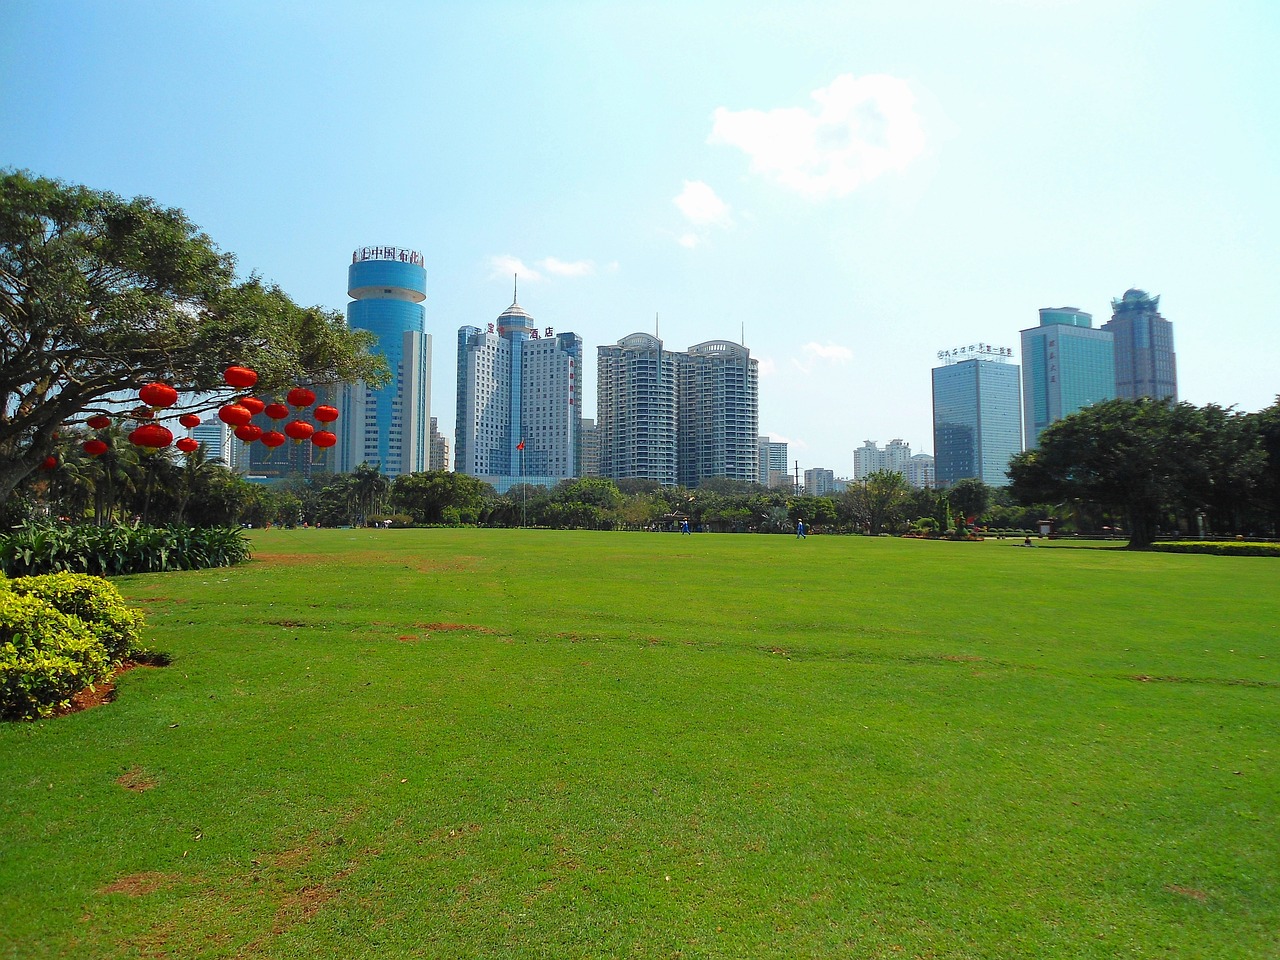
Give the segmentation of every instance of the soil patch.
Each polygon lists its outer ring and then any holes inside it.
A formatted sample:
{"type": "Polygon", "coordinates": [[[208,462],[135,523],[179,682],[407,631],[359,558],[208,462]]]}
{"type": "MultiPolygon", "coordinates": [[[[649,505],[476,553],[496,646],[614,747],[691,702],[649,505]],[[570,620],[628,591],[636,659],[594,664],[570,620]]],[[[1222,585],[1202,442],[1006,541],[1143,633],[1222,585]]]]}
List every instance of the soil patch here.
{"type": "Polygon", "coordinates": [[[441,632],[456,631],[462,631],[491,634],[498,632],[490,628],[479,625],[474,625],[440,622],[431,623],[416,623],[412,625],[418,629],[441,632]]]}
{"type": "Polygon", "coordinates": [[[142,896],[171,885],[177,881],[178,875],[159,872],[144,872],[123,877],[111,884],[102,888],[98,892],[102,894],[122,893],[132,897],[142,896]]]}
{"type": "Polygon", "coordinates": [[[117,778],[115,782],[122,787],[133,792],[144,792],[157,786],[157,781],[136,766],[117,778]]]}
{"type": "Polygon", "coordinates": [[[111,677],[79,691],[71,698],[68,706],[54,713],[53,717],[61,717],[112,702],[116,695],[116,679],[122,674],[134,669],[143,668],[153,668],[168,665],[164,658],[157,657],[148,661],[125,661],[115,671],[111,677]]]}

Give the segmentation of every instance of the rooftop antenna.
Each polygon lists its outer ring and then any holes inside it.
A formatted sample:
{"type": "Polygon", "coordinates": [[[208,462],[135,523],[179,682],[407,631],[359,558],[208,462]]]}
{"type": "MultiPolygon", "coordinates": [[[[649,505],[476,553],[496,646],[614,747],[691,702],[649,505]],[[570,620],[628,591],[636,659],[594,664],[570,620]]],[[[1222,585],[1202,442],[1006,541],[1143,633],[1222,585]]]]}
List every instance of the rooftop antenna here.
{"type": "Polygon", "coordinates": [[[655,312],[655,337],[660,339],[659,334],[659,316],[658,312],[655,312]]]}
{"type": "Polygon", "coordinates": [[[518,302],[518,273],[513,274],[513,304],[518,302]]]}
{"type": "Polygon", "coordinates": [[[745,321],[741,321],[740,336],[741,345],[745,347],[745,321]]]}

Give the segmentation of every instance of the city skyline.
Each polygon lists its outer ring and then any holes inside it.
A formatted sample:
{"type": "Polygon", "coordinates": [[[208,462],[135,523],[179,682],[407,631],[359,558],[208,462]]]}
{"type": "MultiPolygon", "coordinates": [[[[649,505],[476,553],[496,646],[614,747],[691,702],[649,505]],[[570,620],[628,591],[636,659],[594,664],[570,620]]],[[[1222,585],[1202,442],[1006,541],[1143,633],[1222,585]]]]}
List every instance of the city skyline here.
{"type": "MultiPolygon", "coordinates": [[[[937,351],[964,341],[1015,347],[1041,308],[1067,303],[1103,321],[1127,289],[1150,291],[1176,329],[1178,399],[1256,410],[1273,402],[1280,385],[1271,369],[1270,274],[1280,255],[1280,197],[1273,169],[1280,124],[1267,93],[1280,85],[1269,42],[1280,33],[1280,9],[1259,0],[1234,4],[1022,0],[804,5],[469,5],[381,3],[359,19],[337,3],[150,7],[14,0],[0,42],[1,165],[180,207],[249,273],[280,284],[298,302],[346,310],[340,265],[360,244],[395,244],[423,252],[427,271],[426,330],[435,339],[490,318],[515,272],[542,322],[579,333],[588,351],[642,329],[680,346],[713,340],[744,343],[759,362],[759,432],[788,442],[791,462],[851,475],[854,449],[869,437],[931,451],[930,373],[937,351]]],[[[436,357],[430,411],[448,431],[455,420],[455,387],[444,355],[436,357]]],[[[586,364],[585,413],[595,412],[595,370],[586,364]]]]}

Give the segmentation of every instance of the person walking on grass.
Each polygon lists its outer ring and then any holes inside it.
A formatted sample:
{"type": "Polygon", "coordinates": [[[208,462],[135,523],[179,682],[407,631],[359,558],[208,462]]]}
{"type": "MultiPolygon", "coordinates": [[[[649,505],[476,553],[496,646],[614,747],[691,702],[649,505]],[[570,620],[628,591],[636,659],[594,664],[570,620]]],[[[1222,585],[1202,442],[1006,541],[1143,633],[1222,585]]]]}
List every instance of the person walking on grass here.
{"type": "Polygon", "coordinates": [[[806,528],[803,519],[799,517],[796,528],[796,537],[799,539],[806,539],[806,528]]]}

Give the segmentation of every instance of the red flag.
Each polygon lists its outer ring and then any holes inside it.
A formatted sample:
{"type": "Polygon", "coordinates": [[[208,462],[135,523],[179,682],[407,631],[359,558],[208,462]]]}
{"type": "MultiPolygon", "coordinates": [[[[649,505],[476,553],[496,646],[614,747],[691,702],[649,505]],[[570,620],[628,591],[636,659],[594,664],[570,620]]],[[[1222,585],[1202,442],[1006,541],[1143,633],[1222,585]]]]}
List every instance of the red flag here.
{"type": "Polygon", "coordinates": [[[523,450],[525,446],[523,439],[517,444],[517,450],[523,450]]]}

